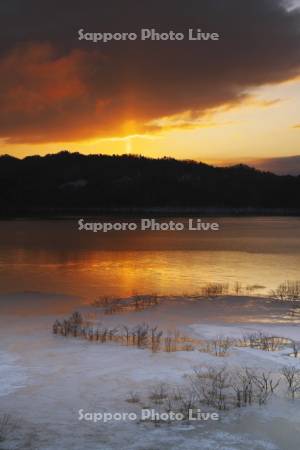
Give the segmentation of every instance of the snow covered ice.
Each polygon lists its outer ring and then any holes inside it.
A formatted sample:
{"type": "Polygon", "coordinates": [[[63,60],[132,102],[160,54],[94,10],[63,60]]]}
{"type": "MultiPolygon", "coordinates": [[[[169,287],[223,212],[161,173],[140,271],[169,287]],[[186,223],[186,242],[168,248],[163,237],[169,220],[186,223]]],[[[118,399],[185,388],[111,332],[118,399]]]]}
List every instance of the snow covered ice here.
{"type": "MultiPolygon", "coordinates": [[[[8,414],[16,427],[0,445],[1,450],[33,449],[46,450],[109,450],[113,449],[132,450],[174,449],[259,450],[299,450],[300,415],[299,400],[292,401],[286,397],[283,385],[266,405],[256,405],[222,412],[220,421],[161,424],[122,421],[106,423],[95,423],[78,420],[78,410],[109,412],[138,412],[139,405],[126,401],[131,392],[137,392],[146,406],[152,388],[162,382],[172,386],[184,386],[194,367],[229,367],[232,371],[239,367],[260,368],[277,374],[285,364],[300,367],[300,358],[291,358],[289,348],[271,352],[245,347],[232,347],[226,357],[217,357],[212,354],[198,351],[157,352],[124,346],[113,343],[103,345],[81,339],[67,338],[52,334],[51,329],[54,320],[65,315],[41,314],[23,316],[12,313],[6,305],[5,314],[1,313],[0,324],[0,414],[8,414]]],[[[218,336],[238,338],[250,331],[257,330],[300,341],[299,323],[294,319],[289,323],[287,317],[287,307],[270,304],[266,299],[229,298],[197,301],[189,299],[166,299],[156,307],[137,312],[100,317],[99,320],[108,324],[135,324],[147,321],[165,329],[171,328],[175,324],[187,335],[204,339],[212,339],[218,336]],[[245,308],[240,308],[240,302],[244,302],[245,308]],[[220,303],[224,307],[220,315],[220,303]]],[[[86,313],[95,309],[87,306],[81,309],[86,313]]]]}

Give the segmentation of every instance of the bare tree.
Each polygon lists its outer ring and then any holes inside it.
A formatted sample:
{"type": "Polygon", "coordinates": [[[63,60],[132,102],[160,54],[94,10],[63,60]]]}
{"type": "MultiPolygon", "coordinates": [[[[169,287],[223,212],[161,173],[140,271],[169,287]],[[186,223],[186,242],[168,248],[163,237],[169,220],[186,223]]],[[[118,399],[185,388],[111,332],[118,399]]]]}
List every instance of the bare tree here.
{"type": "Polygon", "coordinates": [[[163,332],[157,330],[157,327],[153,327],[151,330],[151,348],[152,352],[157,352],[160,348],[160,341],[163,334],[163,332]]]}
{"type": "Polygon", "coordinates": [[[216,339],[212,341],[213,352],[215,355],[216,356],[226,356],[230,347],[232,346],[232,340],[227,337],[228,338],[217,337],[216,339]]]}
{"type": "Polygon", "coordinates": [[[294,357],[297,358],[299,353],[299,344],[294,341],[292,341],[292,348],[294,357]]]}
{"type": "Polygon", "coordinates": [[[257,389],[256,390],[256,395],[258,402],[260,405],[265,404],[270,396],[274,393],[278,386],[280,382],[280,378],[276,383],[271,377],[271,373],[270,372],[266,373],[264,372],[260,374],[254,374],[253,377],[253,381],[257,389]]]}
{"type": "Polygon", "coordinates": [[[300,300],[300,281],[293,281],[287,280],[279,285],[276,289],[271,291],[271,297],[279,300],[284,302],[287,301],[293,302],[298,301],[300,300]]]}
{"type": "Polygon", "coordinates": [[[294,366],[286,366],[282,368],[282,374],[284,377],[288,385],[288,391],[292,398],[292,399],[296,399],[295,398],[296,393],[300,391],[300,370],[298,369],[294,366]]]}
{"type": "Polygon", "coordinates": [[[189,388],[184,388],[186,389],[178,389],[174,397],[175,403],[175,408],[178,412],[182,413],[185,419],[188,419],[191,410],[195,409],[196,405],[196,401],[197,399],[194,390],[189,388]]]}
{"type": "Polygon", "coordinates": [[[160,384],[154,387],[150,393],[149,398],[151,400],[156,404],[160,404],[163,403],[164,400],[168,398],[168,393],[167,386],[163,383],[160,384]]]}
{"type": "Polygon", "coordinates": [[[229,290],[229,284],[227,283],[208,283],[203,287],[201,291],[203,296],[211,298],[215,298],[221,295],[225,295],[228,294],[229,290]]]}
{"type": "Polygon", "coordinates": [[[219,368],[221,369],[209,367],[207,371],[203,373],[201,370],[194,369],[194,375],[191,379],[192,386],[197,397],[199,402],[205,402],[207,405],[216,407],[220,410],[224,410],[227,409],[227,391],[230,386],[229,379],[229,374],[225,367],[219,368]]]}
{"type": "Polygon", "coordinates": [[[289,342],[289,340],[281,337],[273,336],[268,335],[262,332],[254,332],[254,333],[243,336],[243,341],[244,345],[250,346],[252,348],[257,348],[266,351],[275,351],[279,349],[281,345],[285,344],[289,342]]]}
{"type": "Polygon", "coordinates": [[[253,401],[253,392],[254,388],[253,384],[254,374],[248,368],[244,368],[234,374],[231,379],[231,385],[236,395],[236,406],[239,407],[248,405],[251,405],[253,401]]]}
{"type": "Polygon", "coordinates": [[[234,283],[233,290],[235,294],[235,295],[239,296],[241,293],[243,288],[241,283],[238,281],[237,281],[234,283]]]}

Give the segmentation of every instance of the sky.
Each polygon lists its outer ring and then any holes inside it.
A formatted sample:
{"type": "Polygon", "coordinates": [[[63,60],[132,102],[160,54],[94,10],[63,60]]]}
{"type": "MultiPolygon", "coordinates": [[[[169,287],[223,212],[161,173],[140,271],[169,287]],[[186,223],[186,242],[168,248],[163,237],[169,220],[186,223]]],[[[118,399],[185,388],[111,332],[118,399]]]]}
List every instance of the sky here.
{"type": "Polygon", "coordinates": [[[222,164],[283,158],[300,155],[300,1],[268,0],[147,0],[91,0],[87,2],[66,0],[2,0],[0,6],[0,153],[22,157],[34,154],[46,154],[65,149],[87,153],[130,153],[156,157],[169,156],[182,159],[194,159],[216,164],[222,164]],[[139,38],[133,41],[92,42],[78,39],[80,28],[87,32],[136,32],[139,38]],[[181,41],[141,41],[138,34],[142,28],[155,28],[157,32],[182,31],[186,38],[181,41]],[[190,41],[187,37],[189,28],[219,33],[219,41],[190,41]]]}

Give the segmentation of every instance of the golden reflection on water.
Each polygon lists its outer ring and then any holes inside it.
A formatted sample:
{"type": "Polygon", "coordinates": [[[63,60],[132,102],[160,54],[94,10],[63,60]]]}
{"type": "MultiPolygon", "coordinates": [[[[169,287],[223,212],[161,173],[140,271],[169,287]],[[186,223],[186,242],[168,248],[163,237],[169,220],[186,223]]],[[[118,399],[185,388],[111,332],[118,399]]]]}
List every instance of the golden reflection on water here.
{"type": "Polygon", "coordinates": [[[286,279],[299,279],[300,255],[300,220],[296,218],[221,218],[213,220],[221,223],[221,230],[216,233],[179,232],[137,232],[97,234],[77,231],[77,220],[49,221],[24,221],[0,222],[0,292],[18,292],[26,290],[77,295],[91,301],[101,295],[114,295],[127,296],[136,293],[156,293],[160,295],[192,293],[198,292],[204,284],[211,282],[234,284],[235,280],[241,282],[243,286],[258,285],[265,287],[257,293],[266,293],[286,279]]]}

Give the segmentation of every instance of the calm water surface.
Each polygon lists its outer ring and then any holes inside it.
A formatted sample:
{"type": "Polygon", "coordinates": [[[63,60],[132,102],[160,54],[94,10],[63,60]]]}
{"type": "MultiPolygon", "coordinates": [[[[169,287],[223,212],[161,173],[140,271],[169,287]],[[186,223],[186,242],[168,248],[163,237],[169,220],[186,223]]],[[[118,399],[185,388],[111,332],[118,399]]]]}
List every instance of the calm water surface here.
{"type": "MultiPolygon", "coordinates": [[[[105,233],[79,232],[77,220],[38,221],[34,220],[0,221],[0,294],[27,291],[78,295],[89,301],[101,295],[131,295],[135,293],[178,294],[197,292],[206,282],[220,282],[233,283],[238,280],[244,285],[260,285],[266,287],[259,292],[267,292],[286,279],[300,279],[300,218],[258,218],[228,218],[202,219],[206,221],[217,221],[222,228],[217,232],[199,232],[193,231],[171,232],[123,232],[105,233]]],[[[183,222],[183,218],[172,219],[183,222]]]]}

